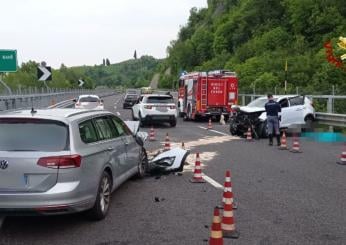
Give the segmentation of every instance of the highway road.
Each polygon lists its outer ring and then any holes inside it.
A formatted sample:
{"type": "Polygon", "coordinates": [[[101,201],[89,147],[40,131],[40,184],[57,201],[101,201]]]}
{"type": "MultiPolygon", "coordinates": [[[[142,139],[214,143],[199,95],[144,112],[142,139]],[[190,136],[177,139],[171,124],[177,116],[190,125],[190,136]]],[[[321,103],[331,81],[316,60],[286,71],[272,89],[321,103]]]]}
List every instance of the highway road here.
{"type": "MultiPolygon", "coordinates": [[[[184,122],[180,120],[175,128],[170,128],[168,124],[155,126],[157,142],[146,142],[149,152],[162,148],[165,135],[168,131],[173,145],[180,145],[183,140],[191,153],[182,176],[175,175],[149,176],[142,180],[131,180],[122,185],[113,195],[109,214],[105,220],[100,222],[90,222],[83,213],[73,215],[50,217],[6,217],[0,233],[0,244],[43,244],[146,245],[166,244],[171,245],[186,244],[193,245],[207,244],[214,207],[220,204],[223,191],[220,187],[223,183],[226,170],[231,169],[233,191],[238,207],[234,212],[237,229],[240,233],[240,238],[236,240],[225,239],[224,244],[261,245],[294,244],[305,245],[341,245],[346,243],[346,167],[336,164],[342,148],[341,144],[330,144],[301,140],[301,148],[304,153],[297,154],[279,150],[275,147],[267,146],[267,140],[249,142],[229,135],[227,125],[213,124],[214,131],[206,131],[207,122],[184,122]],[[192,176],[194,156],[195,152],[200,152],[203,166],[203,173],[210,178],[209,182],[202,184],[193,184],[188,181],[192,176]]],[[[112,111],[125,120],[130,119],[130,110],[122,110],[121,95],[104,98],[107,109],[112,111]]],[[[149,132],[149,127],[141,129],[149,132]]],[[[291,137],[287,141],[291,146],[291,137]]]]}

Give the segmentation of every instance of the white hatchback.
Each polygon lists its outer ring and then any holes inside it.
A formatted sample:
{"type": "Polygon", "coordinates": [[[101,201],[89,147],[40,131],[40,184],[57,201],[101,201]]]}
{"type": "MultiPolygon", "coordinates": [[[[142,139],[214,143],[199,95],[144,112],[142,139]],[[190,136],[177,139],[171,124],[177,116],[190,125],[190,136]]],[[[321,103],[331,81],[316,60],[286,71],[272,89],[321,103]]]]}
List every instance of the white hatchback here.
{"type": "Polygon", "coordinates": [[[142,95],[135,104],[132,108],[132,114],[133,120],[139,120],[142,127],[145,123],[167,122],[173,127],[175,127],[177,122],[177,110],[174,101],[173,96],[169,95],[147,94],[149,95],[142,95]]]}
{"type": "Polygon", "coordinates": [[[78,109],[104,109],[103,99],[102,101],[99,97],[100,96],[94,95],[81,95],[77,98],[79,99],[72,100],[75,102],[75,108],[78,109]]]}

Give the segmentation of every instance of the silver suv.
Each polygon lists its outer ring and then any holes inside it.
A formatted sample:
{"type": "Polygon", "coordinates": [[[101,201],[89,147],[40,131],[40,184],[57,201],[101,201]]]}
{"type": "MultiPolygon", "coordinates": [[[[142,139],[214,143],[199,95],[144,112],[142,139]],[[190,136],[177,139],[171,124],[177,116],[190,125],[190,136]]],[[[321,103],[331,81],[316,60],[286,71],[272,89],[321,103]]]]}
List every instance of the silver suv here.
{"type": "Polygon", "coordinates": [[[56,214],[70,213],[88,210],[91,217],[97,220],[103,219],[106,215],[109,208],[112,192],[122,183],[134,175],[144,176],[147,166],[147,156],[140,138],[132,133],[123,121],[110,112],[97,110],[92,111],[81,109],[47,109],[45,110],[23,110],[0,115],[0,213],[11,214],[25,213],[56,214]]]}

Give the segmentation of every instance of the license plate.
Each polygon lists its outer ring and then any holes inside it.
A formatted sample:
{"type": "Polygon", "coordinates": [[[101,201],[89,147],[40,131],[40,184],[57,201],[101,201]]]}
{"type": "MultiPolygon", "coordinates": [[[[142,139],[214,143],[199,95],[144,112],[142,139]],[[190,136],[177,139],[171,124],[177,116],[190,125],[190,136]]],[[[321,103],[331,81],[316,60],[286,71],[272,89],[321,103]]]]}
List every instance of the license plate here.
{"type": "Polygon", "coordinates": [[[166,112],[169,110],[165,107],[157,107],[157,110],[161,112],[166,112]]]}

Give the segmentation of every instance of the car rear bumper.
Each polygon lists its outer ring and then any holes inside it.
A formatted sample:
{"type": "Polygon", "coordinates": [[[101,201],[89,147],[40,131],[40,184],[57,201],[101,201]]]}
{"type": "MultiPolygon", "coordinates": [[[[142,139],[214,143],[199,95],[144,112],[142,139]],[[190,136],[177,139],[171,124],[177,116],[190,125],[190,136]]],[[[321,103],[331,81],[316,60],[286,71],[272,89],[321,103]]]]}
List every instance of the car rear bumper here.
{"type": "Polygon", "coordinates": [[[11,215],[35,214],[52,215],[70,213],[78,212],[89,209],[93,206],[96,198],[93,194],[82,194],[78,187],[80,182],[69,182],[67,183],[59,183],[49,190],[42,193],[0,193],[0,214],[11,215]]]}
{"type": "Polygon", "coordinates": [[[149,121],[156,121],[167,122],[174,121],[176,120],[176,116],[174,115],[147,115],[143,120],[148,122],[149,121]]]}

